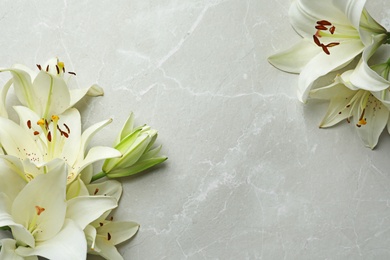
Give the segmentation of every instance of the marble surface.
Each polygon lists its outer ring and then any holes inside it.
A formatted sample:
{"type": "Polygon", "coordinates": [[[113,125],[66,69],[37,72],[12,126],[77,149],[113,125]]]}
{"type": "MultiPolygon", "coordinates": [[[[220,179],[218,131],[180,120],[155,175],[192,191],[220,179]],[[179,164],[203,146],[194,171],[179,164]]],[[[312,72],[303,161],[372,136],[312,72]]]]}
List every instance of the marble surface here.
{"type": "MultiPolygon", "coordinates": [[[[165,164],[145,174],[123,180],[124,192],[120,205],[113,217],[118,220],[134,220],[142,225],[135,238],[119,247],[125,259],[390,259],[390,180],[389,165],[390,139],[387,133],[383,135],[377,148],[373,151],[364,147],[352,126],[344,123],[327,130],[318,129],[318,124],[326,111],[327,103],[311,102],[302,105],[295,96],[297,76],[280,72],[267,63],[266,57],[300,40],[288,23],[289,0],[144,0],[92,1],[3,1],[0,13],[0,66],[5,67],[18,63],[34,66],[56,55],[64,61],[68,69],[75,71],[80,86],[97,83],[105,89],[105,97],[83,100],[77,107],[82,111],[84,128],[103,119],[112,117],[115,121],[97,135],[92,144],[110,145],[130,110],[135,112],[137,124],[147,123],[159,131],[158,142],[169,159],[165,164]]],[[[370,0],[367,7],[374,17],[390,29],[390,2],[383,0],[370,0]]],[[[10,76],[0,75],[3,83],[10,76]]]]}

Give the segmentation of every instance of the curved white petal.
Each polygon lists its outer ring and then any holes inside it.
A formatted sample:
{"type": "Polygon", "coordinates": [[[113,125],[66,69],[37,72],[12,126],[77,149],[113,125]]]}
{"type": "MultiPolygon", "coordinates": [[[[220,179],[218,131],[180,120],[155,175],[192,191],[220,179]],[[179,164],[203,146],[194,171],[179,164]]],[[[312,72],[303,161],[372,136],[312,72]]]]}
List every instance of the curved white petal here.
{"type": "Polygon", "coordinates": [[[377,145],[379,137],[386,125],[389,119],[389,110],[381,104],[381,102],[374,97],[370,96],[366,107],[364,112],[360,109],[356,110],[354,114],[354,121],[357,122],[363,113],[366,123],[366,124],[356,128],[359,136],[366,146],[372,149],[377,145]]]}
{"type": "Polygon", "coordinates": [[[30,130],[32,135],[34,130],[38,130],[36,131],[41,131],[41,129],[37,124],[38,120],[42,118],[32,110],[30,108],[23,106],[13,106],[14,110],[15,110],[19,117],[20,125],[22,127],[26,130],[30,130]],[[30,124],[26,123],[30,120],[30,124]]]}
{"type": "MultiPolygon", "coordinates": [[[[290,21],[296,31],[303,37],[311,39],[313,34],[316,32],[315,26],[317,21],[323,20],[327,20],[334,24],[347,26],[352,25],[347,15],[343,12],[349,5],[352,10],[354,5],[350,6],[349,1],[343,0],[334,1],[330,0],[315,1],[311,0],[295,0],[291,5],[289,12],[290,21]],[[334,5],[337,4],[338,6],[334,5]]],[[[351,3],[354,4],[359,2],[363,2],[363,0],[358,1],[355,0],[351,3]]],[[[359,28],[356,25],[355,28],[359,28]]]]}
{"type": "Polygon", "coordinates": [[[6,108],[6,99],[8,91],[13,82],[13,81],[11,78],[3,87],[1,90],[0,108],[0,116],[7,118],[8,118],[8,114],[6,108]]]}
{"type": "Polygon", "coordinates": [[[88,196],[89,194],[88,190],[83,181],[81,179],[79,174],[78,178],[67,186],[67,190],[66,197],[67,200],[70,200],[78,196],[88,196]]]}
{"type": "Polygon", "coordinates": [[[0,117],[0,125],[2,126],[0,129],[0,142],[3,148],[6,150],[7,154],[16,156],[22,160],[26,158],[30,159],[38,164],[42,162],[43,159],[41,153],[32,137],[21,127],[12,121],[8,119],[0,117]]]}
{"type": "Polygon", "coordinates": [[[290,48],[284,51],[278,53],[269,57],[268,60],[272,65],[281,70],[292,73],[300,73],[311,59],[317,55],[322,52],[322,49],[317,46],[311,41],[305,38],[298,43],[294,45],[290,48]]]}
{"type": "Polygon", "coordinates": [[[361,17],[359,29],[360,35],[362,41],[366,46],[371,44],[373,35],[378,34],[386,34],[386,29],[382,26],[370,16],[370,14],[364,9],[362,14],[361,17]]]}
{"type": "Polygon", "coordinates": [[[115,180],[109,180],[99,183],[92,183],[86,186],[88,190],[90,195],[101,195],[114,197],[118,202],[120,198],[122,193],[122,184],[119,182],[115,180]]]}
{"type": "Polygon", "coordinates": [[[139,228],[139,224],[138,224],[134,222],[127,221],[125,222],[110,222],[106,224],[105,224],[97,229],[99,235],[101,235],[104,237],[108,237],[108,232],[109,234],[110,239],[109,241],[114,245],[116,245],[125,241],[129,239],[134,236],[137,232],[139,228]]]}
{"type": "Polygon", "coordinates": [[[352,74],[350,79],[352,84],[359,88],[364,89],[370,91],[380,91],[386,89],[390,86],[390,82],[381,76],[369,67],[368,61],[375,52],[379,47],[379,46],[383,44],[385,37],[384,35],[375,36],[372,44],[364,49],[362,56],[357,66],[352,74]]]}
{"type": "Polygon", "coordinates": [[[13,201],[4,193],[2,192],[0,192],[0,227],[12,225],[17,225],[13,219],[11,215],[11,206],[13,201]]]}
{"type": "Polygon", "coordinates": [[[16,241],[13,239],[2,239],[0,242],[1,246],[0,257],[0,259],[9,260],[24,260],[26,259],[19,255],[15,253],[16,245],[16,241]]]}
{"type": "Polygon", "coordinates": [[[97,233],[95,227],[94,227],[91,225],[87,225],[84,230],[85,235],[87,242],[88,247],[88,251],[90,250],[94,250],[95,244],[96,235],[97,233]]]}
{"type": "Polygon", "coordinates": [[[97,253],[106,259],[115,260],[123,260],[123,258],[119,253],[115,246],[109,241],[108,242],[107,238],[101,236],[97,236],[95,242],[95,247],[98,248],[99,251],[97,253]]]}
{"type": "Polygon", "coordinates": [[[82,197],[77,197],[72,199],[68,201],[68,205],[66,215],[67,218],[72,220],[79,225],[82,230],[90,223],[102,215],[106,211],[117,207],[117,202],[115,198],[107,196],[84,196],[82,197]]]}
{"type": "Polygon", "coordinates": [[[70,108],[60,115],[60,118],[58,122],[58,127],[64,132],[68,133],[68,138],[66,138],[63,147],[58,146],[59,151],[57,152],[60,154],[59,158],[64,158],[69,165],[73,166],[77,159],[79,155],[81,143],[81,121],[80,114],[78,110],[74,108],[70,108]]]}
{"type": "Polygon", "coordinates": [[[68,106],[72,107],[86,95],[94,97],[105,95],[103,89],[99,86],[95,84],[91,86],[92,87],[81,89],[76,89],[70,90],[70,105],[68,106]]]}
{"type": "Polygon", "coordinates": [[[68,108],[70,103],[70,97],[69,90],[63,78],[55,76],[43,71],[40,71],[35,79],[34,79],[32,87],[37,99],[37,101],[40,105],[39,109],[35,110],[37,114],[43,117],[47,118],[52,115],[56,115],[60,114],[68,108]]]}
{"type": "Polygon", "coordinates": [[[66,191],[66,182],[67,170],[65,164],[63,164],[47,173],[39,175],[25,186],[25,187],[15,199],[12,208],[12,215],[16,223],[26,224],[30,224],[34,218],[36,221],[36,227],[33,228],[39,228],[39,232],[36,232],[35,237],[35,241],[43,241],[51,238],[59,232],[64,222],[66,209],[65,195],[66,191]],[[45,209],[37,217],[37,207],[45,209]]]}
{"type": "Polygon", "coordinates": [[[362,14],[366,1],[367,0],[333,0],[332,3],[334,6],[344,14],[345,14],[348,20],[355,28],[359,28],[361,18],[362,14]]]}
{"type": "Polygon", "coordinates": [[[93,165],[91,164],[87,166],[79,173],[79,175],[82,181],[86,184],[90,184],[93,174],[93,165]]]}
{"type": "Polygon", "coordinates": [[[332,48],[330,56],[322,52],[320,53],[311,60],[302,71],[299,77],[298,93],[298,97],[300,101],[305,102],[308,96],[310,90],[315,80],[321,76],[325,75],[330,72],[338,69],[346,65],[356,56],[363,50],[364,46],[360,41],[352,40],[348,41],[345,41],[341,44],[332,48]]]}
{"type": "Polygon", "coordinates": [[[15,251],[20,255],[25,256],[38,255],[44,257],[48,259],[65,260],[74,259],[85,259],[86,257],[87,248],[86,241],[84,233],[77,224],[72,221],[67,219],[63,227],[59,233],[51,239],[38,243],[35,248],[18,247],[15,251]]]}
{"type": "Polygon", "coordinates": [[[122,154],[117,150],[110,147],[96,146],[91,148],[88,152],[87,156],[75,166],[75,168],[78,172],[82,170],[87,166],[97,161],[106,159],[111,158],[116,158],[121,156],[122,154]]]}
{"type": "MultiPolygon", "coordinates": [[[[24,176],[20,176],[19,174],[24,174],[19,167],[23,167],[19,161],[20,164],[17,166],[13,166],[12,163],[4,158],[0,159],[0,191],[6,194],[11,201],[13,201],[19,193],[25,186],[27,183],[24,176]]],[[[12,156],[4,156],[9,158],[12,156]]],[[[17,158],[13,157],[14,159],[18,160],[17,158]]]]}
{"type": "Polygon", "coordinates": [[[109,120],[106,120],[96,123],[85,130],[82,135],[81,145],[80,150],[82,155],[85,151],[87,146],[92,138],[100,129],[109,124],[112,122],[112,119],[107,119],[109,120]]]}
{"type": "Polygon", "coordinates": [[[16,95],[21,103],[26,106],[34,110],[38,104],[37,103],[35,94],[32,88],[32,78],[28,71],[26,70],[24,66],[18,65],[12,68],[4,69],[0,69],[0,72],[8,71],[12,73],[13,79],[13,84],[15,92],[16,95]]]}

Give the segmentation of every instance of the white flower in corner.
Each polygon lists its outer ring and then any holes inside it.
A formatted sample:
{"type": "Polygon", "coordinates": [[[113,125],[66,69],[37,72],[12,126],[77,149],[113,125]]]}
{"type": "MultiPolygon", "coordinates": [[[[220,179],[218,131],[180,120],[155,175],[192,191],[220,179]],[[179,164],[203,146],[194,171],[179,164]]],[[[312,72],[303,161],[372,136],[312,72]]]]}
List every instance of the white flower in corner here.
{"type": "Polygon", "coordinates": [[[11,85],[13,85],[17,96],[19,100],[23,105],[28,107],[35,112],[41,117],[48,119],[53,115],[59,115],[79,101],[84,95],[95,96],[103,95],[103,89],[96,85],[83,89],[68,89],[75,74],[74,72],[68,72],[69,77],[65,79],[64,75],[66,72],[64,63],[55,58],[50,60],[44,66],[38,65],[39,72],[36,72],[23,65],[16,64],[10,68],[0,69],[0,72],[10,71],[13,76],[11,80],[7,82],[3,88],[1,95],[0,112],[0,116],[7,117],[7,112],[5,108],[5,98],[11,85]]]}
{"type": "Polygon", "coordinates": [[[365,0],[346,0],[340,1],[324,0],[320,1],[306,0],[297,0],[292,3],[289,13],[291,23],[296,31],[303,37],[302,41],[287,50],[269,57],[269,62],[279,69],[289,72],[296,73],[300,73],[298,85],[298,96],[302,103],[306,101],[309,92],[315,80],[324,75],[330,72],[344,67],[363,51],[365,45],[371,45],[373,35],[386,35],[386,30],[371,18],[367,11],[364,8],[365,0]]]}
{"type": "Polygon", "coordinates": [[[91,148],[86,154],[86,149],[90,140],[98,130],[111,122],[111,120],[106,120],[93,125],[87,129],[81,134],[81,121],[79,111],[73,108],[69,109],[59,116],[53,115],[50,121],[40,117],[25,106],[14,107],[20,118],[20,126],[6,118],[0,117],[0,142],[7,155],[1,156],[21,171],[26,173],[26,180],[30,180],[39,174],[45,173],[47,170],[46,164],[57,158],[64,160],[67,163],[69,171],[68,176],[68,183],[74,181],[82,170],[89,165],[99,160],[115,157],[119,157],[121,153],[115,149],[108,147],[97,146],[91,148]]]}
{"type": "Polygon", "coordinates": [[[50,259],[85,259],[87,250],[87,245],[83,230],[90,222],[96,219],[108,210],[112,209],[117,206],[116,199],[112,197],[104,196],[90,196],[78,197],[67,202],[65,198],[67,169],[63,162],[56,168],[47,173],[38,176],[24,187],[13,200],[8,197],[13,195],[0,192],[0,227],[8,226],[11,229],[14,240],[7,239],[2,241],[2,247],[0,255],[5,257],[1,259],[8,259],[15,255],[25,257],[41,256],[50,259]]]}
{"type": "MultiPolygon", "coordinates": [[[[108,219],[107,218],[111,211],[107,211],[96,220],[89,224],[84,230],[88,245],[88,253],[90,254],[99,255],[109,260],[122,260],[123,258],[119,253],[115,246],[129,239],[135,235],[139,228],[139,224],[131,221],[112,221],[112,218],[108,219]]],[[[122,191],[121,183],[114,180],[110,180],[100,183],[94,183],[87,185],[89,193],[94,196],[105,195],[113,197],[118,201],[120,198],[122,191]]]]}
{"type": "Polygon", "coordinates": [[[383,100],[379,97],[378,93],[371,93],[370,91],[359,89],[352,85],[349,79],[352,71],[346,71],[342,76],[337,76],[334,83],[328,86],[313,90],[309,93],[311,98],[324,99],[330,100],[330,104],[327,113],[319,126],[324,128],[332,126],[345,119],[349,122],[353,122],[359,136],[368,148],[369,146],[372,150],[377,145],[379,137],[386,125],[389,127],[389,117],[390,113],[388,108],[390,103],[383,100]]]}

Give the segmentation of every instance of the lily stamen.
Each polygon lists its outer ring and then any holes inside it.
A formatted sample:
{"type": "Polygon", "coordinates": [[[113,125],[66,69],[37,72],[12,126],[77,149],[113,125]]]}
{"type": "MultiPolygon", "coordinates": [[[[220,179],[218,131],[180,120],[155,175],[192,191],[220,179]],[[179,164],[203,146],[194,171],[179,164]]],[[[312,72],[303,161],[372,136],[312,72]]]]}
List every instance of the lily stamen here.
{"type": "Polygon", "coordinates": [[[327,44],[322,43],[319,38],[323,37],[323,36],[327,37],[331,37],[335,32],[336,28],[333,24],[328,21],[324,20],[320,20],[322,21],[317,21],[317,25],[315,26],[316,32],[313,36],[314,43],[318,46],[321,47],[324,52],[328,55],[330,55],[330,50],[329,52],[328,48],[336,46],[340,44],[339,42],[331,42],[327,44]],[[327,32],[326,34],[326,31],[330,31],[330,36],[327,32]]]}

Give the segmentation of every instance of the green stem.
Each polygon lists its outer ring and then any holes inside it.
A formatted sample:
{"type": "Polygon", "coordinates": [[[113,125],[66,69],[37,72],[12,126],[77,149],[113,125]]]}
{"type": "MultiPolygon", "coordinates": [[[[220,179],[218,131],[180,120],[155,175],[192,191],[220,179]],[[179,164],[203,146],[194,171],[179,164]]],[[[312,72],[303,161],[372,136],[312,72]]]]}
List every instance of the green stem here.
{"type": "Polygon", "coordinates": [[[0,227],[0,230],[10,231],[11,230],[9,226],[2,226],[4,227],[0,227]]]}
{"type": "Polygon", "coordinates": [[[385,44],[390,44],[390,32],[388,32],[386,33],[387,37],[385,44]]]}
{"type": "Polygon", "coordinates": [[[102,171],[103,172],[101,172],[97,174],[92,177],[91,182],[93,182],[106,176],[107,175],[106,173],[102,171]]]}

